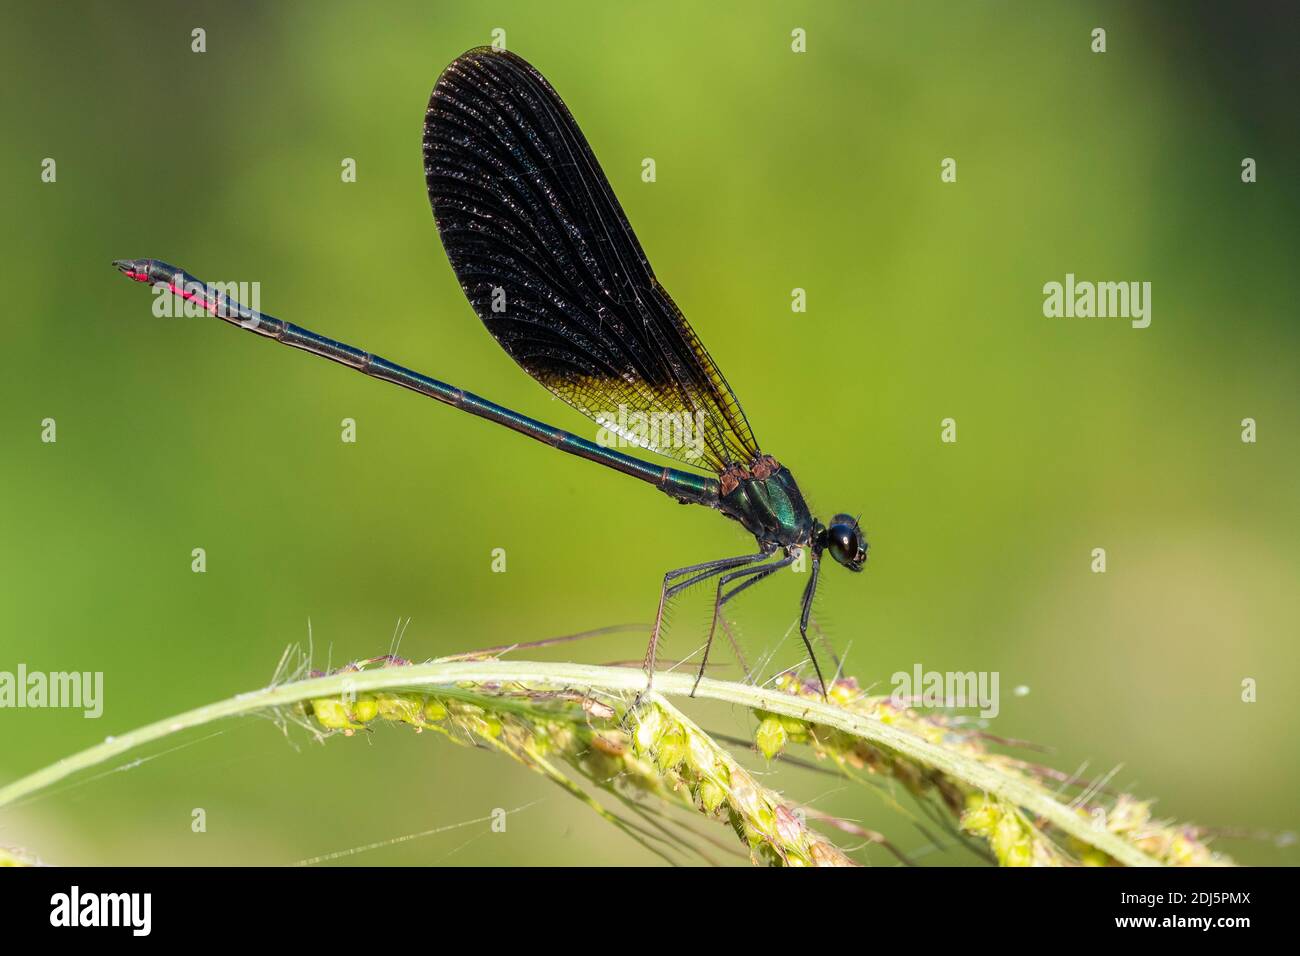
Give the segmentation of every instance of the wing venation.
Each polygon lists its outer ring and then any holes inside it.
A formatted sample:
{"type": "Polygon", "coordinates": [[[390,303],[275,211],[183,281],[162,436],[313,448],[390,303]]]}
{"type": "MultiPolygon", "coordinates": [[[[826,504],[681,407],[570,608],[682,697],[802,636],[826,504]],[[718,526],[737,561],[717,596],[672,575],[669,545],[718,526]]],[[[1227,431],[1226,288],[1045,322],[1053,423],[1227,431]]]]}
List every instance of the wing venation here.
{"type": "Polygon", "coordinates": [[[424,126],[424,163],[430,202],[447,255],[469,302],[496,340],[533,377],[568,404],[602,424],[626,423],[646,447],[686,464],[721,472],[730,463],[749,464],[760,451],[735,395],[689,324],[657,279],[606,178],[572,116],[546,80],[523,59],[509,52],[480,48],[462,55],[443,72],[430,99],[424,126]]]}

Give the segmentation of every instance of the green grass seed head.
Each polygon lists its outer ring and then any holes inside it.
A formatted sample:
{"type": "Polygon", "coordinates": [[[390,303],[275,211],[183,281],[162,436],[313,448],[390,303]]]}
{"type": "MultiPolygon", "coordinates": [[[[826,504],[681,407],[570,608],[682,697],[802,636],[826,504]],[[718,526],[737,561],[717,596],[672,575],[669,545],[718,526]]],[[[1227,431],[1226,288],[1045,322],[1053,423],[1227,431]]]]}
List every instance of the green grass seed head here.
{"type": "MultiPolygon", "coordinates": [[[[725,749],[661,697],[653,698],[628,715],[630,731],[616,721],[622,709],[576,693],[543,693],[521,685],[479,684],[462,682],[453,693],[388,691],[310,700],[305,707],[323,730],[350,735],[378,720],[424,729],[435,728],[463,742],[488,743],[555,779],[551,757],[568,764],[587,783],[622,800],[654,799],[691,806],[708,817],[721,817],[729,822],[755,862],[789,865],[842,865],[854,862],[807,824],[802,811],[756,781],[725,749]]],[[[1114,865],[1115,860],[1086,842],[1030,818],[1013,802],[994,796],[878,743],[842,730],[782,714],[756,710],[755,747],[769,762],[799,744],[848,773],[891,778],[919,799],[934,799],[956,818],[962,831],[982,840],[1000,866],[1114,865]]],[[[921,712],[888,698],[864,696],[855,680],[839,679],[828,688],[829,701],[849,713],[896,728],[925,741],[985,763],[1002,773],[1047,792],[1046,780],[1021,761],[990,751],[982,736],[954,723],[942,712],[921,712]]],[[[1177,865],[1213,865],[1230,861],[1208,849],[1198,829],[1153,821],[1150,803],[1122,793],[1104,807],[1093,798],[1076,811],[1161,862],[1177,865]]],[[[774,683],[784,694],[819,701],[820,689],[785,674],[774,683]]]]}
{"type": "MultiPolygon", "coordinates": [[[[668,812],[686,810],[729,823],[753,861],[789,865],[851,865],[853,861],[807,824],[805,810],[762,784],[723,747],[658,693],[643,693],[643,705],[629,712],[628,670],[622,668],[481,658],[412,663],[389,656],[358,662],[329,674],[313,671],[303,655],[286,654],[269,686],[172,716],[103,742],[0,787],[0,807],[10,805],[67,777],[163,738],[225,718],[258,713],[311,728],[318,736],[351,735],[380,723],[432,731],[454,742],[497,751],[550,780],[642,845],[674,863],[682,852],[715,863],[668,812]],[[595,797],[633,812],[624,819],[595,797]]],[[[975,726],[882,697],[868,697],[849,679],[835,680],[824,702],[818,686],[782,674],[771,688],[706,680],[700,696],[750,708],[756,718],[755,749],[771,762],[799,744],[852,779],[879,776],[913,794],[927,812],[945,811],[988,847],[989,858],[1006,865],[1225,865],[1232,861],[1209,848],[1205,830],[1152,817],[1152,804],[991,749],[992,736],[975,726]]],[[[816,814],[832,825],[894,850],[882,834],[816,814]]],[[[688,694],[694,684],[682,675],[665,674],[659,685],[671,693],[688,694]]]]}

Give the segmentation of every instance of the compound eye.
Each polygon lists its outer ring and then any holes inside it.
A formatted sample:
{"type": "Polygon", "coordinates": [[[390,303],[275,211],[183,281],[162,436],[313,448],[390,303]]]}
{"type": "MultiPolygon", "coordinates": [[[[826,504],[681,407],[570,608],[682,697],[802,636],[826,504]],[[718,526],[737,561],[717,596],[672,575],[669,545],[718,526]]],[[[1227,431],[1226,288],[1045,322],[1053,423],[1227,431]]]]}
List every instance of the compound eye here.
{"type": "Polygon", "coordinates": [[[833,557],[838,563],[846,565],[851,563],[856,557],[859,550],[856,531],[851,525],[841,524],[832,524],[827,531],[827,546],[833,557]]]}
{"type": "Polygon", "coordinates": [[[853,516],[845,514],[837,514],[826,531],[826,546],[835,562],[854,570],[860,570],[866,558],[867,544],[863,533],[853,516]]]}

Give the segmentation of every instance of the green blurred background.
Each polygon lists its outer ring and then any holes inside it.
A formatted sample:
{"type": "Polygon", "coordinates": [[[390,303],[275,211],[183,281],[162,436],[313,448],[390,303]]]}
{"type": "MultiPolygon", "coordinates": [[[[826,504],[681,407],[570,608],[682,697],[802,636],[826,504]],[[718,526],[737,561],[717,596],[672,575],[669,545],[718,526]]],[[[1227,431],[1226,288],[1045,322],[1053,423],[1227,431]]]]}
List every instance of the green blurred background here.
{"type": "MultiPolygon", "coordinates": [[[[422,111],[440,69],[497,29],[550,79],[581,124],[662,279],[726,371],[764,447],[793,468],[817,512],[861,511],[874,548],[864,576],[828,567],[816,615],[861,681],[886,689],[895,670],[999,670],[1004,694],[996,732],[1051,744],[1055,766],[1097,775],[1123,764],[1113,783],[1159,799],[1158,812],[1210,825],[1278,833],[1295,826],[1300,551],[1298,518],[1295,29],[1269,5],[721,3],[47,4],[6,2],[2,35],[4,332],[0,669],[104,671],[106,711],[98,721],[65,711],[0,710],[0,780],[10,780],[114,733],[267,683],[284,647],[313,633],[318,665],[387,652],[397,619],[411,618],[401,653],[418,658],[651,618],[662,571],[747,548],[733,524],[464,415],[208,321],[153,319],[150,296],[110,268],[113,257],[162,257],[212,281],[260,281],[262,308],[589,436],[595,428],[520,373],[471,314],[443,254],[424,192],[420,151],[422,111]],[[1065,276],[1153,282],[1153,324],[1043,317],[1041,286],[1065,276]],[[958,444],[939,443],[940,419],[958,420],[958,444]],[[958,183],[940,183],[942,158],[958,159],[958,183]],[[1107,548],[1109,572],[1090,573],[1092,548],[1107,548]],[[791,314],[792,288],[807,289],[808,313],[791,314]],[[1108,29],[1108,53],[1089,51],[1095,26],[1108,29]],[[342,418],[357,419],[359,442],[340,442],[342,418]],[[1258,444],[1240,442],[1245,416],[1258,420],[1258,444]],[[1258,160],[1259,182],[1239,181],[1245,156],[1258,160]],[[44,417],[57,419],[58,443],[40,443],[44,417]],[[342,158],[357,159],[358,182],[340,182],[342,158]],[[1258,703],[1241,703],[1242,679],[1258,680],[1258,703]],[[208,573],[191,573],[192,548],[206,548],[208,573]],[[57,184],[39,181],[44,157],[57,159],[57,184]],[[790,52],[792,28],[806,29],[808,53],[790,52]],[[192,28],[207,30],[207,53],[190,52],[192,28]],[[508,573],[490,573],[495,547],[507,549],[508,573]],[[657,160],[657,183],[640,181],[642,158],[657,160]]],[[[502,835],[462,828],[351,858],[368,864],[632,863],[656,860],[542,779],[498,757],[392,729],[323,746],[251,719],[131,770],[68,787],[0,816],[0,839],[60,863],[279,864],[533,804],[502,835]],[[190,832],[193,807],[207,810],[207,833],[190,832]]],[[[775,785],[917,848],[925,842],[908,820],[866,791],[790,770],[775,785]]],[[[732,616],[752,657],[780,641],[794,621],[803,578],[788,574],[739,601],[732,616]]],[[[694,593],[677,610],[667,654],[695,650],[707,620],[707,594],[694,593]]],[[[630,632],[553,651],[590,662],[640,658],[645,637],[630,632]]],[[[1296,852],[1263,835],[1217,844],[1244,862],[1293,864],[1296,852]]],[[[743,735],[751,725],[740,711],[696,706],[705,726],[743,735]]],[[[788,639],[773,664],[798,660],[788,639]]],[[[926,862],[971,862],[960,850],[926,862]]]]}

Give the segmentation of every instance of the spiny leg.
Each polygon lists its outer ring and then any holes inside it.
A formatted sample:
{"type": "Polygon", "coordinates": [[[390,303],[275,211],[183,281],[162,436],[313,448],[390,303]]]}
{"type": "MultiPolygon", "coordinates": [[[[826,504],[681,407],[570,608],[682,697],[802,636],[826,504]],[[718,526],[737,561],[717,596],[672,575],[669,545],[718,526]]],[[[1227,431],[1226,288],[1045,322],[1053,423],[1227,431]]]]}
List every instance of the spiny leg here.
{"type": "Polygon", "coordinates": [[[700,666],[691,694],[693,696],[707,666],[708,658],[718,623],[722,620],[721,610],[724,605],[752,585],[757,583],[776,571],[791,564],[795,557],[789,554],[777,562],[756,567],[741,568],[726,575],[719,580],[716,593],[714,613],[700,666]],[[750,577],[729,592],[723,593],[729,583],[742,577],[750,577]]]}
{"type": "MultiPolygon", "coordinates": [[[[683,582],[673,585],[667,592],[667,599],[670,600],[683,591],[734,566],[729,565],[728,567],[716,568],[700,573],[683,582]]],[[[724,617],[721,621],[724,632],[742,670],[747,676],[749,672],[749,666],[739,645],[724,617]]],[[[769,551],[762,556],[766,557],[769,551]]]]}
{"type": "Polygon", "coordinates": [[[750,666],[725,616],[724,616],[720,622],[723,631],[734,654],[741,669],[743,678],[747,678],[751,671],[750,666]]]}
{"type": "Polygon", "coordinates": [[[643,665],[647,675],[647,686],[637,697],[633,707],[652,686],[658,647],[661,633],[663,617],[667,601],[683,590],[705,579],[743,565],[751,564],[767,557],[772,552],[764,551],[756,554],[737,557],[718,559],[681,568],[668,572],[664,576],[656,617],[643,665]],[[688,580],[675,584],[671,583],[684,575],[693,575],[688,580]]]}
{"type": "Polygon", "coordinates": [[[722,607],[740,593],[780,569],[788,566],[793,562],[795,555],[791,551],[778,561],[755,567],[747,567],[732,571],[719,579],[716,592],[714,612],[700,667],[691,694],[692,698],[706,668],[708,657],[721,613],[722,607]],[[741,577],[749,578],[724,595],[724,590],[729,583],[741,577]]]}
{"type": "Polygon", "coordinates": [[[800,621],[800,629],[801,637],[808,652],[818,678],[824,700],[828,700],[826,685],[819,666],[817,659],[807,635],[807,630],[810,617],[813,597],[815,593],[819,575],[820,559],[814,552],[810,577],[803,594],[800,621]]]}
{"type": "Polygon", "coordinates": [[[820,626],[816,619],[810,618],[809,625],[813,630],[820,645],[836,666],[837,672],[843,667],[843,662],[827,634],[820,626]]]}

